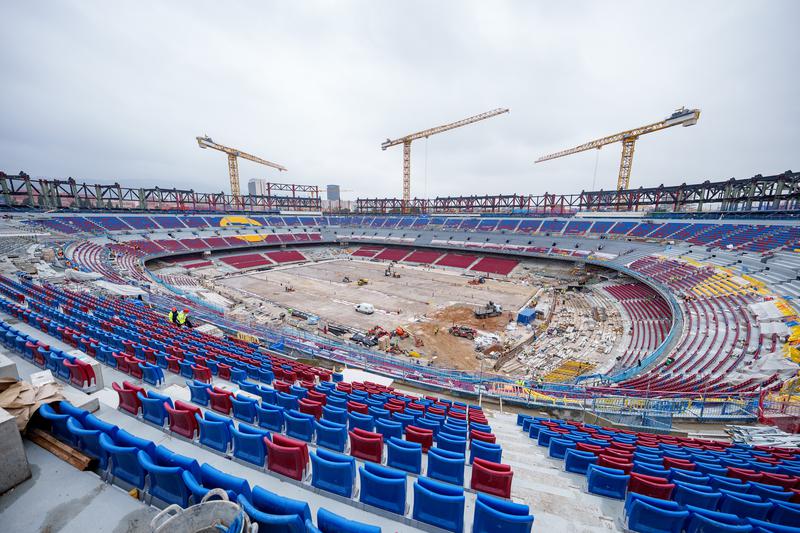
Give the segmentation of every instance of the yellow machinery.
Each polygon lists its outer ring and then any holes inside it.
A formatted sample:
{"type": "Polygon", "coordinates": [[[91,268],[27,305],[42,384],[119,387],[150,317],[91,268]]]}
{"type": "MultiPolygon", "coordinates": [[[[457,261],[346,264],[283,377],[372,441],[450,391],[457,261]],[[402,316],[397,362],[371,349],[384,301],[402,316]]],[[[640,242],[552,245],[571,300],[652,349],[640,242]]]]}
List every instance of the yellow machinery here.
{"type": "Polygon", "coordinates": [[[622,152],[617,185],[617,190],[628,189],[634,151],[635,143],[639,136],[679,125],[686,127],[696,124],[700,115],[700,109],[687,109],[681,107],[664,120],[594,140],[576,147],[540,157],[535,163],[538,163],[593,149],[599,149],[606,145],[622,141],[622,152]]]}
{"type": "Polygon", "coordinates": [[[280,171],[286,171],[287,169],[281,165],[266,160],[242,151],[216,143],[209,136],[196,137],[199,147],[204,149],[209,148],[220,151],[227,154],[230,179],[231,195],[237,198],[241,196],[238,168],[238,157],[257,163],[274,168],[280,171]]]}
{"type": "Polygon", "coordinates": [[[361,278],[357,280],[357,285],[360,286],[367,285],[369,282],[369,280],[365,278],[361,278]]]}
{"type": "Polygon", "coordinates": [[[407,209],[410,198],[410,176],[411,162],[410,158],[411,146],[412,141],[450,130],[470,124],[505,113],[509,112],[509,109],[498,108],[494,110],[470,117],[451,123],[435,127],[407,135],[393,140],[388,139],[381,145],[381,149],[385,151],[387,148],[401,144],[403,145],[403,190],[404,210],[407,209]]]}

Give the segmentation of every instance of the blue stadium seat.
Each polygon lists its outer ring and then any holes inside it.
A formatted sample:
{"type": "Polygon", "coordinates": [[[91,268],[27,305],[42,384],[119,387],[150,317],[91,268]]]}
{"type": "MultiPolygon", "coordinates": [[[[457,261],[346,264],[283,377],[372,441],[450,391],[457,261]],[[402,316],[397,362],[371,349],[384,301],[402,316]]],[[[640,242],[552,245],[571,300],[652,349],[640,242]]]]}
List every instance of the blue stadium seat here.
{"type": "Polygon", "coordinates": [[[660,507],[640,499],[636,499],[632,503],[628,512],[628,526],[632,531],[643,532],[681,533],[684,524],[689,515],[689,511],[679,510],[671,510],[660,507]]]}
{"type": "Polygon", "coordinates": [[[109,457],[110,469],[109,468],[110,477],[109,481],[113,482],[114,478],[119,478],[139,489],[144,489],[146,472],[141,466],[138,460],[139,449],[132,446],[119,446],[106,434],[99,435],[99,442],[100,446],[109,457]]]}
{"type": "Polygon", "coordinates": [[[251,428],[242,423],[237,430],[234,426],[230,428],[233,450],[233,457],[260,467],[264,467],[266,456],[266,446],[263,439],[269,437],[269,432],[255,428],[251,428]]]}
{"type": "Polygon", "coordinates": [[[572,449],[568,449],[565,454],[565,470],[570,472],[579,473],[583,475],[586,475],[588,469],[591,464],[596,464],[598,460],[596,455],[590,452],[583,451],[572,449]]]}
{"type": "Polygon", "coordinates": [[[469,464],[472,464],[475,457],[496,463],[501,463],[502,453],[502,447],[499,445],[473,439],[470,442],[470,451],[469,464]]]}
{"type": "Polygon", "coordinates": [[[199,474],[186,469],[182,474],[183,479],[187,487],[192,493],[192,498],[194,503],[199,503],[202,498],[213,488],[219,488],[226,491],[230,500],[235,501],[239,495],[243,495],[249,498],[251,494],[250,486],[245,479],[230,475],[220,471],[205,463],[200,467],[199,474]]]}
{"type": "Polygon", "coordinates": [[[479,492],[476,497],[472,533],[531,533],[534,518],[530,513],[528,506],[484,494],[479,492]]]}
{"type": "Polygon", "coordinates": [[[800,503],[792,503],[780,500],[770,500],[774,507],[769,520],[774,523],[789,527],[793,527],[800,528],[800,503]]]}
{"type": "Polygon", "coordinates": [[[343,424],[347,424],[348,421],[346,408],[341,408],[330,405],[330,398],[327,404],[323,408],[323,414],[322,419],[330,421],[336,423],[343,424]]]}
{"type": "Polygon", "coordinates": [[[452,436],[440,430],[436,438],[436,446],[440,449],[450,451],[464,455],[466,454],[467,438],[464,437],[452,436]]]}
{"type": "Polygon", "coordinates": [[[266,429],[279,433],[283,431],[284,423],[284,412],[283,408],[276,406],[263,404],[260,406],[256,406],[256,410],[258,419],[258,425],[266,429]]]}
{"type": "Polygon", "coordinates": [[[346,519],[321,507],[317,511],[317,526],[322,533],[381,533],[380,527],[346,519]]]}
{"type": "Polygon", "coordinates": [[[391,437],[402,438],[403,434],[403,425],[399,422],[384,418],[376,418],[374,422],[375,426],[375,432],[382,434],[385,441],[391,437]]]}
{"type": "Polygon", "coordinates": [[[207,410],[206,415],[206,419],[204,419],[197,414],[195,416],[199,429],[199,442],[203,445],[222,453],[227,453],[231,443],[231,428],[233,425],[229,418],[224,421],[212,420],[207,410]]]}
{"type": "Polygon", "coordinates": [[[691,504],[695,506],[712,510],[716,510],[722,496],[722,492],[714,491],[711,487],[703,486],[680,482],[676,482],[674,491],[672,496],[673,500],[682,505],[691,504]]]}
{"type": "Polygon", "coordinates": [[[594,464],[588,467],[587,474],[588,492],[618,499],[624,499],[630,477],[621,470],[604,467],[594,464]]]}
{"type": "Polygon", "coordinates": [[[351,498],[355,479],[356,465],[353,457],[327,451],[319,448],[316,452],[311,451],[309,455],[312,465],[312,479],[311,483],[314,487],[334,493],[347,498],[351,498]]]}
{"type": "MultiPolygon", "coordinates": [[[[742,494],[737,494],[726,492],[723,497],[718,509],[720,512],[732,514],[742,518],[747,518],[749,517],[761,520],[765,520],[772,510],[773,506],[772,502],[762,502],[760,497],[754,495],[742,494]],[[747,496],[755,496],[753,499],[747,496]]],[[[693,502],[686,502],[690,504],[700,507],[705,507],[693,502]]]]}
{"type": "Polygon", "coordinates": [[[406,476],[405,472],[381,466],[370,461],[359,467],[361,487],[360,492],[360,502],[402,515],[406,513],[406,476]]]}
{"type": "Polygon", "coordinates": [[[293,395],[284,393],[276,390],[276,401],[277,405],[283,408],[287,411],[290,410],[294,410],[298,409],[299,405],[299,401],[297,397],[293,395]]]}
{"type": "Polygon", "coordinates": [[[386,441],[387,453],[387,466],[420,475],[422,462],[422,445],[419,443],[406,441],[395,437],[391,437],[386,441]]]}
{"type": "Polygon", "coordinates": [[[752,528],[736,515],[704,509],[691,505],[685,505],[685,510],[689,511],[690,515],[685,525],[687,533],[744,533],[752,531],[752,528]]]}
{"type": "Polygon", "coordinates": [[[67,420],[67,429],[72,435],[80,450],[87,455],[98,460],[99,469],[106,471],[108,464],[108,454],[100,445],[99,438],[102,433],[100,430],[84,428],[78,420],[70,416],[67,420]]]}
{"type": "Polygon", "coordinates": [[[576,443],[572,441],[566,439],[558,438],[551,438],[549,446],[549,456],[553,458],[560,459],[564,459],[567,450],[571,449],[576,447],[576,443]]]}
{"type": "Polygon", "coordinates": [[[465,497],[463,488],[459,488],[424,477],[419,477],[413,487],[414,493],[413,518],[422,522],[456,533],[461,533],[463,529],[465,497]]]}
{"type": "Polygon", "coordinates": [[[465,458],[463,454],[440,449],[436,447],[431,447],[428,451],[427,477],[460,486],[464,485],[464,476],[465,458]]]}
{"type": "Polygon", "coordinates": [[[143,419],[160,427],[163,427],[168,416],[166,409],[163,407],[166,401],[170,407],[174,407],[170,397],[158,394],[150,390],[146,398],[141,392],[137,392],[137,396],[141,402],[143,419]]]}
{"type": "Polygon", "coordinates": [[[184,469],[178,466],[161,466],[156,464],[149,455],[142,451],[137,452],[137,459],[142,469],[147,472],[149,482],[146,492],[152,496],[168,504],[176,504],[182,507],[187,507],[191,493],[183,480],[182,473],[184,469]]]}
{"type": "Polygon", "coordinates": [[[306,533],[305,521],[297,513],[283,514],[275,514],[262,511],[256,508],[252,501],[247,497],[243,495],[239,495],[236,501],[247,514],[254,523],[258,525],[260,531],[266,531],[278,533],[306,533]]]}
{"type": "Polygon", "coordinates": [[[37,411],[40,416],[49,422],[52,434],[57,437],[67,442],[74,443],[73,437],[67,427],[67,421],[71,416],[67,414],[61,414],[55,411],[53,407],[49,404],[42,404],[37,411]]]}
{"type": "Polygon", "coordinates": [[[286,428],[285,432],[288,436],[308,442],[312,441],[314,437],[314,424],[315,418],[313,415],[302,413],[296,410],[284,411],[284,420],[286,428]]]}
{"type": "Polygon", "coordinates": [[[347,442],[348,434],[346,425],[329,421],[324,419],[313,421],[316,433],[317,443],[318,446],[326,448],[340,452],[344,452],[347,442]]]}
{"type": "Polygon", "coordinates": [[[186,380],[186,384],[190,391],[191,397],[190,402],[203,406],[208,406],[209,402],[208,390],[211,388],[211,384],[207,384],[194,380],[186,380]]]}
{"type": "Polygon", "coordinates": [[[259,403],[254,399],[249,398],[242,396],[233,396],[231,399],[233,417],[237,419],[242,420],[251,424],[255,422],[257,416],[256,407],[259,403]]]}
{"type": "Polygon", "coordinates": [[[362,429],[366,431],[373,432],[374,430],[374,418],[370,415],[366,415],[356,412],[348,412],[348,425],[350,430],[357,428],[362,429]]]}

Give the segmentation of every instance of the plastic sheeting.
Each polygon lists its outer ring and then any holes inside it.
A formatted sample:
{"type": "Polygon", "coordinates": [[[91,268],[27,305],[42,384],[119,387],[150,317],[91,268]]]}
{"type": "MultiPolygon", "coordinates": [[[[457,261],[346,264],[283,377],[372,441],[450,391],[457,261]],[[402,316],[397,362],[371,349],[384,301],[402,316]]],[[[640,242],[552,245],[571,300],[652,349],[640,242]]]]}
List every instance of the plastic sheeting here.
{"type": "Polygon", "coordinates": [[[103,277],[102,274],[95,272],[85,272],[77,270],[71,269],[65,270],[65,276],[68,280],[81,282],[86,281],[91,281],[100,279],[103,277]]]}
{"type": "Polygon", "coordinates": [[[95,281],[94,284],[110,293],[120,296],[127,297],[135,297],[139,295],[145,296],[149,293],[141,288],[129,285],[123,285],[111,283],[107,281],[102,280],[100,281],[95,281]]]}

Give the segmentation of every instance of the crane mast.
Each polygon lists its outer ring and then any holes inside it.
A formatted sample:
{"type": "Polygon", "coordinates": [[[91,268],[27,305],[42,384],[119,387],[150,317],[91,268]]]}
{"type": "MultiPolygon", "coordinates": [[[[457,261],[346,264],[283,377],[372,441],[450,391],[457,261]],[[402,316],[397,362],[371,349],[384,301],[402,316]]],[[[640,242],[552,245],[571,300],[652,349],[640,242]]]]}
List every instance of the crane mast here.
{"type": "Polygon", "coordinates": [[[407,135],[393,140],[388,139],[381,144],[381,149],[385,151],[387,148],[402,144],[403,146],[403,199],[404,211],[410,202],[411,142],[412,141],[454,129],[499,115],[510,111],[506,108],[499,108],[490,111],[447,124],[431,128],[407,135]]]}
{"type": "Polygon", "coordinates": [[[599,149],[606,145],[618,142],[622,142],[622,152],[618,177],[617,190],[629,189],[630,177],[636,140],[642,135],[662,130],[671,127],[679,125],[686,127],[696,124],[700,115],[700,109],[687,109],[682,107],[663,120],[650,124],[597,139],[572,148],[540,157],[534,162],[538,163],[558,158],[593,149],[599,149]]]}
{"type": "Polygon", "coordinates": [[[196,137],[199,147],[204,149],[209,148],[225,153],[227,156],[230,180],[231,194],[236,198],[241,197],[238,167],[238,157],[276,169],[280,171],[286,171],[287,169],[281,165],[266,160],[248,153],[216,143],[208,136],[196,137]]]}

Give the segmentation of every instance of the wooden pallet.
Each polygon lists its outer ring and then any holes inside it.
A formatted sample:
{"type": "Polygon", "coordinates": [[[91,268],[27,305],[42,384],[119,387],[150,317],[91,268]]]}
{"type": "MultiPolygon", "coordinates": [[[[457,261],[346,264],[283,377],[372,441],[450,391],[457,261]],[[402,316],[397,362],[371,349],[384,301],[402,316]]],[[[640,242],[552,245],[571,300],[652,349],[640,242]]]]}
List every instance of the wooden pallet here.
{"type": "Polygon", "coordinates": [[[26,434],[27,438],[39,446],[67,462],[79,470],[84,471],[88,469],[92,459],[76,449],[58,440],[50,434],[38,428],[29,428],[26,434]]]}

